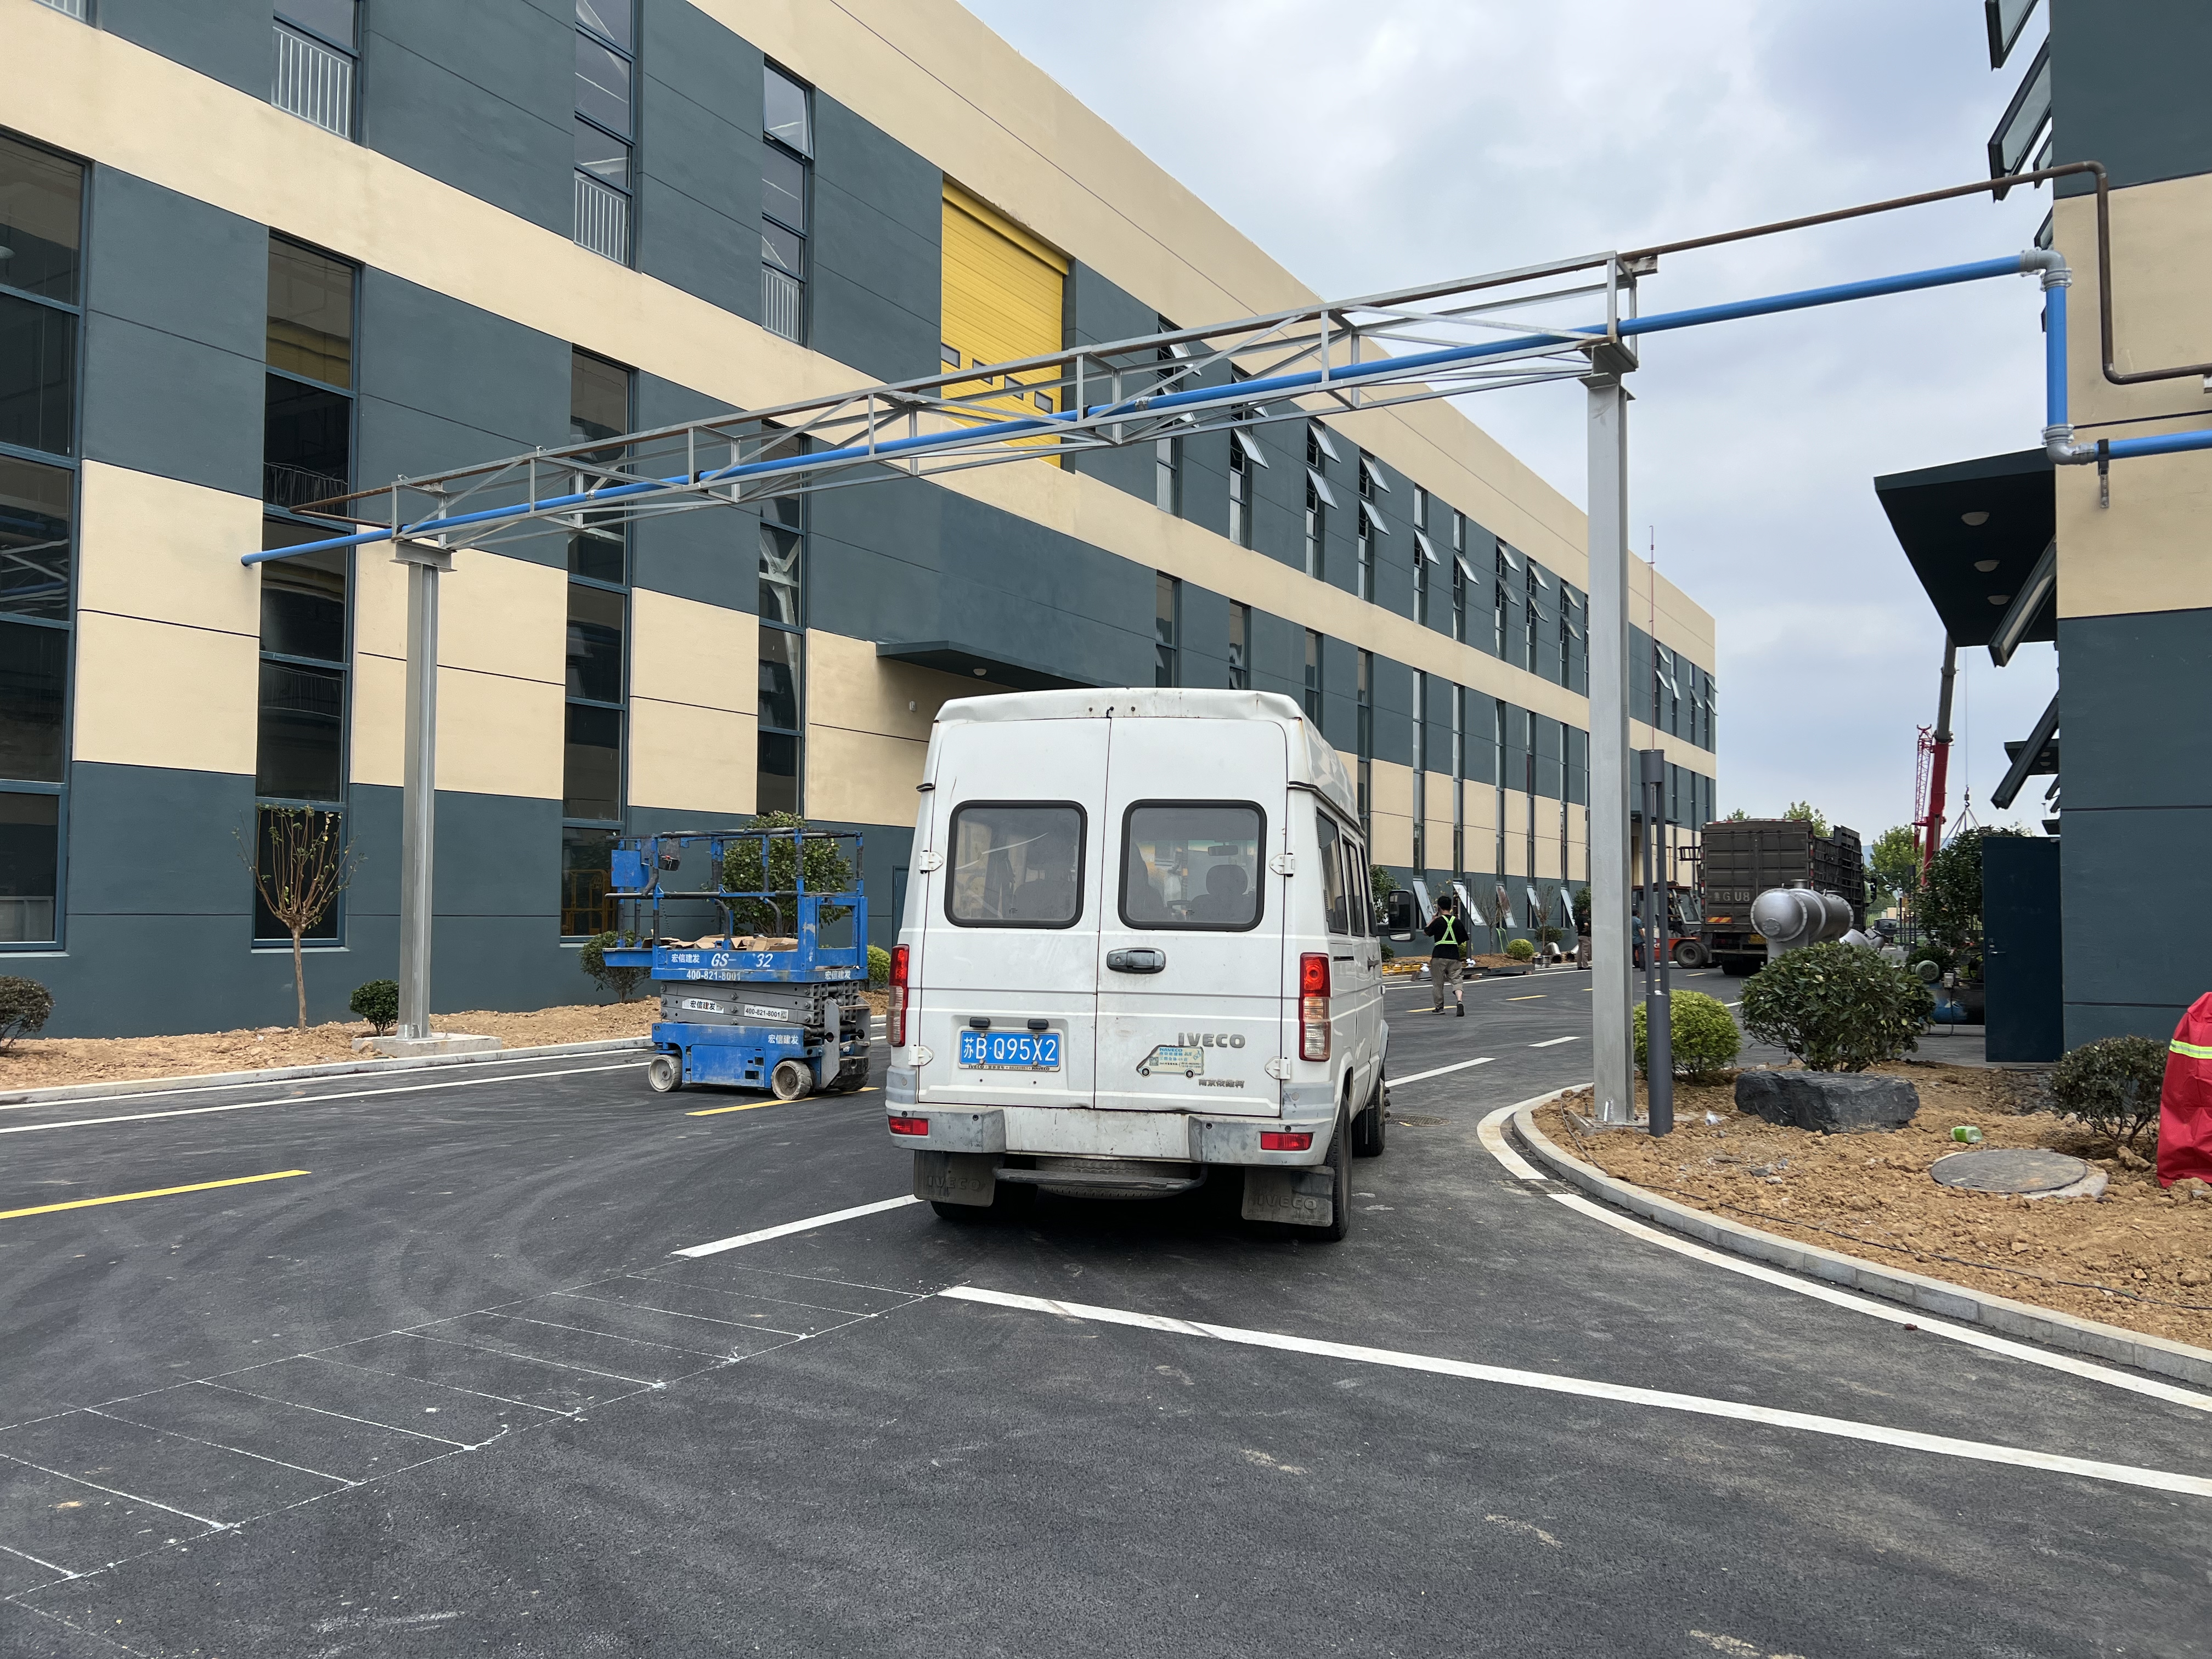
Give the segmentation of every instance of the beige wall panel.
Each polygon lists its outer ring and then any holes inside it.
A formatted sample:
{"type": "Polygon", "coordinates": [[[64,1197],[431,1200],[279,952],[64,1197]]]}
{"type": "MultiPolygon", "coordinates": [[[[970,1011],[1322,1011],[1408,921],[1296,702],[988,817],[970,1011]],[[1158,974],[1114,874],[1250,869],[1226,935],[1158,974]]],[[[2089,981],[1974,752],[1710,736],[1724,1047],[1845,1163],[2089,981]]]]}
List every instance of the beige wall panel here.
{"type": "Polygon", "coordinates": [[[441,790],[559,799],[562,791],[564,706],[562,685],[446,668],[439,673],[436,779],[441,790]]]}
{"type": "MultiPolygon", "coordinates": [[[[949,700],[992,693],[989,684],[878,657],[874,642],[820,631],[810,631],[807,642],[807,702],[809,722],[926,743],[940,706],[949,700]]],[[[890,822],[906,823],[913,816],[910,804],[890,822]]]]}
{"type": "Polygon", "coordinates": [[[753,714],[633,696],[629,708],[629,799],[631,805],[729,817],[751,813],[755,807],[757,764],[757,725],[753,714]]]}
{"type": "MultiPolygon", "coordinates": [[[[10,80],[10,124],[37,137],[359,259],[432,289],[724,399],[750,407],[846,390],[868,377],[474,198],[122,40],[23,0],[0,0],[10,42],[35,70],[10,80]]],[[[1304,293],[1280,268],[950,0],[837,7],[708,0],[705,9],[917,149],[1006,211],[1173,315],[1218,318],[1297,302],[1304,293]]],[[[1388,428],[1354,440],[1583,586],[1581,514],[1457,413],[1440,403],[1360,417],[1388,428]]],[[[1106,484],[1048,466],[1015,464],[961,475],[944,485],[1065,529],[1093,501],[1132,502],[1106,484]]],[[[1453,671],[1382,635],[1431,632],[1360,606],[1370,620],[1328,623],[1323,593],[1297,608],[1267,607],[1468,684],[1508,684],[1514,671],[1453,671]]],[[[1125,556],[1148,562],[1161,516],[1144,533],[1100,541],[1125,556]]],[[[1515,701],[1565,719],[1533,690],[1515,701]]],[[[517,629],[507,643],[527,657],[536,641],[517,629]]],[[[471,653],[465,665],[509,672],[471,653]]]]}
{"type": "Polygon", "coordinates": [[[256,767],[258,648],[257,637],[80,611],[76,632],[76,694],[71,753],[77,761],[252,775],[256,767]]]}
{"type": "MultiPolygon", "coordinates": [[[[357,655],[368,653],[404,662],[406,647],[406,569],[392,558],[387,548],[372,544],[356,550],[350,596],[354,647],[357,655]]],[[[442,601],[451,591],[441,576],[441,624],[445,616],[442,601]]]]}
{"type": "Polygon", "coordinates": [[[807,730],[805,800],[809,817],[846,822],[895,825],[910,825],[915,817],[915,787],[921,780],[927,741],[811,724],[807,730]]]}
{"type": "MultiPolygon", "coordinates": [[[[2057,468],[2057,543],[2060,550],[2058,610],[2063,617],[2183,610],[2212,606],[2212,453],[2134,458],[2112,465],[2110,505],[2100,507],[2094,465],[2057,468]]],[[[2186,428],[2194,423],[2164,422],[2130,429],[2137,434],[2186,428]]]]}
{"type": "Polygon", "coordinates": [[[1371,838],[1370,854],[1371,862],[1403,867],[1410,865],[1413,849],[1412,819],[1407,816],[1377,811],[1371,814],[1371,838]]]}
{"type": "Polygon", "coordinates": [[[1378,816],[1385,813],[1410,820],[1413,808],[1413,774],[1410,767],[1376,759],[1370,763],[1370,810],[1378,816]]]}
{"type": "Polygon", "coordinates": [[[80,608],[259,637],[259,573],[240,564],[240,556],[259,546],[263,509],[259,502],[242,496],[88,460],[82,466],[76,581],[80,608]]]}
{"type": "MultiPolygon", "coordinates": [[[[441,580],[439,657],[442,666],[565,686],[566,674],[567,576],[561,569],[473,549],[458,551],[453,572],[441,580]]],[[[398,586],[404,651],[404,579],[398,586]]]]}
{"type": "MultiPolygon", "coordinates": [[[[2202,174],[2118,190],[2110,196],[2114,282],[2115,366],[2124,373],[2212,361],[2212,319],[2204,304],[2204,268],[2212,253],[2212,175],[2202,174]]],[[[2069,413],[2078,428],[2109,422],[2212,413],[2212,398],[2195,377],[2116,387],[2102,373],[2094,197],[2069,197],[2055,205],[2054,246],[2064,254],[2074,275],[2069,300],[2069,413]]],[[[2119,434],[2077,431],[2082,438],[2119,434]]]]}
{"type": "MultiPolygon", "coordinates": [[[[758,621],[757,616],[638,587],[631,592],[630,694],[633,699],[646,698],[727,712],[755,713],[758,682],[758,621]]],[[[752,764],[749,736],[747,770],[750,781],[752,764]]]]}
{"type": "Polygon", "coordinates": [[[1474,846],[1472,838],[1478,830],[1486,838],[1494,836],[1498,821],[1497,793],[1494,784],[1470,781],[1465,785],[1463,795],[1467,828],[1470,841],[1468,856],[1474,867],[1487,868],[1492,851],[1487,842],[1480,849],[1474,846]]]}
{"type": "Polygon", "coordinates": [[[349,775],[353,782],[398,787],[404,784],[405,665],[397,658],[356,651],[349,692],[350,709],[349,775]]]}

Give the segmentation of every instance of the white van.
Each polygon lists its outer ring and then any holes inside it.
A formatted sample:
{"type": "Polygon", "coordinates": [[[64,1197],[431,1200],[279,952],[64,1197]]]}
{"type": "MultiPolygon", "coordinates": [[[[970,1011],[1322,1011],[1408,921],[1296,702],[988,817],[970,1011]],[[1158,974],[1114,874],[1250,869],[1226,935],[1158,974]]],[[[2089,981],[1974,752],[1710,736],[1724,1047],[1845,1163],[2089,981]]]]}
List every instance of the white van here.
{"type": "Polygon", "coordinates": [[[890,1133],[915,1150],[915,1193],[955,1220],[1010,1209],[1037,1191],[1114,1198],[1165,1196],[1220,1179],[1241,1180],[1243,1214],[1343,1237],[1349,1219],[1349,1158],[1383,1150],[1386,1037],[1368,861],[1351,783],[1339,757],[1288,697],[1247,691],[1131,689],[1016,694],[948,702],[939,712],[927,752],[905,908],[890,979],[886,1095],[890,1133]]]}

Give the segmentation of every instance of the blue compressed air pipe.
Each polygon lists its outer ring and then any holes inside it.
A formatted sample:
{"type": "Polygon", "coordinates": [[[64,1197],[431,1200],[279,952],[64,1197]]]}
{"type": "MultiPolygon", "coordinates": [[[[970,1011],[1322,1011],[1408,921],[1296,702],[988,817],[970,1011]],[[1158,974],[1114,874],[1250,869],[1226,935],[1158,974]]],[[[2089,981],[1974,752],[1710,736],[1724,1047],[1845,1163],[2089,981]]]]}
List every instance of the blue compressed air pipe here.
{"type": "MultiPolygon", "coordinates": [[[[1242,404],[1359,383],[1371,379],[1474,362],[1537,347],[1581,344],[1608,337],[1603,325],[1559,332],[1520,334],[1483,343],[1172,392],[1048,415],[1029,416],[915,436],[613,486],[510,507],[420,520],[399,528],[398,536],[444,536],[455,529],[513,520],[519,514],[604,505],[671,488],[688,489],[810,470],[826,461],[890,461],[919,453],[994,439],[1045,434],[1078,418],[1159,413],[1202,406],[1242,404]]],[[[1618,319],[1614,332],[1631,337],[2023,273],[2033,268],[2027,256],[2013,256],[1675,312],[1618,319]]],[[[395,538],[389,526],[244,556],[240,563],[250,566],[316,551],[350,548],[395,538]]],[[[2211,432],[2198,435],[2212,445],[2211,432]]]]}
{"type": "Polygon", "coordinates": [[[2068,285],[2056,282],[2046,289],[2045,316],[2046,382],[2046,428],[2065,428],[2069,423],[2067,305],[2068,285]]]}

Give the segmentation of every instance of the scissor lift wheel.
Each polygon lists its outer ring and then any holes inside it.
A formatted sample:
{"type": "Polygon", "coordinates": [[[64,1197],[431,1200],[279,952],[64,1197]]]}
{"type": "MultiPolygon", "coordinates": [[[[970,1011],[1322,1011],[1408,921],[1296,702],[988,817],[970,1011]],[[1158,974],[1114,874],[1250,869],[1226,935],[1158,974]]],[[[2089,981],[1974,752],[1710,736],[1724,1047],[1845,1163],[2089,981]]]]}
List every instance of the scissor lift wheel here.
{"type": "Polygon", "coordinates": [[[647,1078],[650,1089],[663,1093],[676,1091],[683,1085],[681,1062],[675,1056],[665,1054],[655,1054],[648,1062],[647,1078]]]}
{"type": "Polygon", "coordinates": [[[794,1059],[786,1059],[778,1062],[771,1073],[769,1081],[772,1092],[779,1100],[792,1101],[803,1097],[811,1091],[814,1079],[811,1066],[804,1061],[794,1059]]]}

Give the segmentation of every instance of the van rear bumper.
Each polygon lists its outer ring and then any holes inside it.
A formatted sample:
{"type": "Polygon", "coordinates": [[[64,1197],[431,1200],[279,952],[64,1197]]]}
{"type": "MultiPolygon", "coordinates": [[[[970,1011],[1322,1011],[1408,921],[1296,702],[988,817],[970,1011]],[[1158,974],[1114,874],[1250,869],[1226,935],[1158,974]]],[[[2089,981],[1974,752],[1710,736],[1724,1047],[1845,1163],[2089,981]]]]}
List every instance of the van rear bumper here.
{"type": "Polygon", "coordinates": [[[1334,1111],[1325,1104],[1314,1115],[1297,1115],[1293,1106],[1280,1118],[1210,1117],[1177,1113],[1041,1108],[975,1109],[918,1108],[892,1103],[891,1111],[904,1121],[926,1121],[927,1133],[897,1133],[891,1139],[915,1150],[967,1153],[1060,1155],[1152,1158],[1219,1165],[1310,1166],[1325,1160],[1334,1125],[1334,1111]],[[1311,1146],[1299,1152],[1261,1150],[1261,1133],[1287,1131],[1311,1133],[1311,1146]]]}

